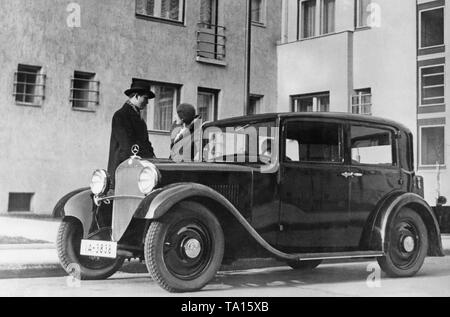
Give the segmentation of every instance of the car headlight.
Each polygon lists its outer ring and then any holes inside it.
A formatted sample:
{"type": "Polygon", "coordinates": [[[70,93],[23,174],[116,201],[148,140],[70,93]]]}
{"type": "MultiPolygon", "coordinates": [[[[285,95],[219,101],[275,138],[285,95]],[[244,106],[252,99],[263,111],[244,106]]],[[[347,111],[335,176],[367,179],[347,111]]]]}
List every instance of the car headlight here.
{"type": "Polygon", "coordinates": [[[150,163],[149,162],[141,172],[139,176],[139,178],[138,185],[141,192],[145,195],[147,195],[152,192],[152,191],[158,184],[160,176],[158,169],[152,164],[150,163]]]}
{"type": "Polygon", "coordinates": [[[96,196],[98,196],[105,193],[109,190],[109,178],[108,173],[104,170],[95,170],[93,174],[91,181],[90,186],[92,193],[96,196]]]}

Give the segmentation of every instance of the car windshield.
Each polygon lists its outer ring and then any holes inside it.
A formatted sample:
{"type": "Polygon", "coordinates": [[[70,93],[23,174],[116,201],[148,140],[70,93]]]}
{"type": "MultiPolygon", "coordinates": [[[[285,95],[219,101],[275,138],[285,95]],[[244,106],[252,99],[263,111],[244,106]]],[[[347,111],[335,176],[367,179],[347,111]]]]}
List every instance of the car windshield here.
{"type": "Polygon", "coordinates": [[[237,125],[217,126],[205,128],[203,135],[203,160],[207,162],[236,163],[251,163],[268,165],[273,163],[276,157],[276,151],[277,147],[276,140],[277,131],[275,122],[265,122],[249,123],[237,125]]]}

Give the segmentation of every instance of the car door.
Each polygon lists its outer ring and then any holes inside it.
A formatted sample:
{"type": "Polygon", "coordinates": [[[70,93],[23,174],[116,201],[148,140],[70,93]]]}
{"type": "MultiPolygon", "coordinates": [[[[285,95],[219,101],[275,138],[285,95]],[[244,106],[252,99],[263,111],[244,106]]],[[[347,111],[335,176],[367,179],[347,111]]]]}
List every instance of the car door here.
{"type": "Polygon", "coordinates": [[[281,202],[280,225],[280,232],[278,242],[278,247],[286,252],[299,252],[334,251],[347,246],[346,232],[349,219],[349,179],[345,177],[351,168],[344,163],[343,140],[343,126],[340,122],[309,119],[286,120],[283,130],[283,143],[280,168],[280,198],[281,202]]]}
{"type": "Polygon", "coordinates": [[[348,147],[351,152],[351,177],[349,177],[351,186],[350,197],[350,221],[348,230],[352,246],[358,246],[361,240],[362,234],[371,214],[384,197],[397,190],[405,190],[406,186],[398,161],[397,141],[396,137],[397,133],[395,129],[388,127],[376,125],[359,124],[355,123],[348,126],[349,145],[348,147]]]}

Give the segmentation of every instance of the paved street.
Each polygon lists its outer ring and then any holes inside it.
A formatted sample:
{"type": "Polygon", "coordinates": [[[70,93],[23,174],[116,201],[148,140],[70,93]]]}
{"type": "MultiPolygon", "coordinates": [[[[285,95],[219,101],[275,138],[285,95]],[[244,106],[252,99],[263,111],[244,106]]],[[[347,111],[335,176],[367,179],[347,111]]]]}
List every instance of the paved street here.
{"type": "Polygon", "coordinates": [[[7,279],[0,280],[0,296],[61,296],[66,297],[89,296],[109,296],[168,297],[172,296],[191,297],[274,297],[347,296],[450,296],[450,256],[442,258],[428,258],[421,272],[416,277],[407,279],[391,279],[382,274],[379,287],[372,287],[377,285],[371,277],[376,276],[372,269],[367,269],[372,262],[347,263],[343,264],[326,264],[311,272],[304,273],[294,271],[287,267],[280,267],[261,269],[230,272],[220,272],[213,281],[202,292],[183,294],[170,294],[160,288],[145,274],[137,274],[119,273],[105,281],[91,281],[78,283],[66,277],[45,278],[7,279]],[[371,282],[367,283],[368,277],[371,282]]]}

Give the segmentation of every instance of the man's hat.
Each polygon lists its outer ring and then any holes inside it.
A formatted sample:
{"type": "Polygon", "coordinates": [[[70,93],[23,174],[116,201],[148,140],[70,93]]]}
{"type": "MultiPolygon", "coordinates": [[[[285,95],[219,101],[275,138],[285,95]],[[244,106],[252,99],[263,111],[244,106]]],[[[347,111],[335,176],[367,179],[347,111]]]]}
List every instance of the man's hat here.
{"type": "Polygon", "coordinates": [[[125,91],[124,93],[129,97],[132,93],[146,94],[150,97],[148,98],[151,99],[155,98],[155,94],[150,90],[150,84],[145,82],[142,82],[136,81],[131,84],[131,88],[125,91]]]}

